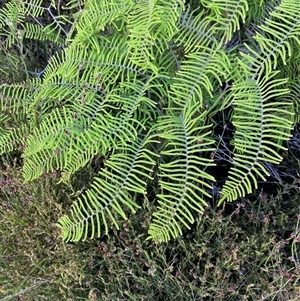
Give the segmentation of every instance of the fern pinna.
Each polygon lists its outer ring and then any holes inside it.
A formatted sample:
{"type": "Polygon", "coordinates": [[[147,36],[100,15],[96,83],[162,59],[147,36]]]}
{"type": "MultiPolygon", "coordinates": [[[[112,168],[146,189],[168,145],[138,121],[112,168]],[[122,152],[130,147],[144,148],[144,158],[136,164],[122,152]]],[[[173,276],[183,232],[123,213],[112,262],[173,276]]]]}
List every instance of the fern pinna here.
{"type": "MultiPolygon", "coordinates": [[[[157,211],[153,213],[153,219],[149,229],[149,239],[165,241],[182,234],[182,228],[189,228],[195,219],[195,214],[202,214],[217,185],[211,171],[216,164],[214,156],[223,139],[213,133],[218,116],[225,109],[229,111],[234,129],[231,145],[233,150],[227,159],[231,165],[228,176],[220,192],[219,203],[235,200],[246,195],[256,188],[258,179],[265,180],[269,172],[266,164],[278,164],[281,160],[280,150],[284,149],[283,142],[289,139],[291,131],[298,118],[299,99],[290,95],[299,95],[299,64],[294,64],[299,58],[300,30],[299,1],[293,0],[274,1],[234,0],[199,1],[190,5],[183,0],[123,1],[106,1],[86,0],[82,9],[75,13],[73,27],[54,18],[49,26],[37,29],[34,19],[42,10],[24,9],[32,6],[26,2],[23,10],[17,9],[12,0],[1,12],[1,26],[8,22],[3,15],[11,10],[10,21],[22,27],[28,38],[42,40],[46,37],[61,48],[51,57],[41,79],[29,78],[24,82],[11,85],[1,84],[1,122],[2,131],[0,141],[2,154],[18,148],[23,152],[25,181],[33,180],[45,172],[60,170],[62,181],[68,182],[74,173],[91,162],[95,155],[105,156],[104,165],[91,186],[72,206],[69,215],[61,217],[57,224],[65,240],[76,241],[106,234],[111,226],[118,227],[118,216],[126,219],[129,211],[132,215],[138,208],[137,195],[156,192],[157,211]],[[24,25],[26,20],[31,20],[30,25],[24,25]]],[[[12,44],[19,42],[14,27],[7,27],[3,39],[12,44]]],[[[35,0],[34,7],[42,7],[42,1],[35,0]]],[[[74,9],[74,1],[69,6],[74,9]]]]}

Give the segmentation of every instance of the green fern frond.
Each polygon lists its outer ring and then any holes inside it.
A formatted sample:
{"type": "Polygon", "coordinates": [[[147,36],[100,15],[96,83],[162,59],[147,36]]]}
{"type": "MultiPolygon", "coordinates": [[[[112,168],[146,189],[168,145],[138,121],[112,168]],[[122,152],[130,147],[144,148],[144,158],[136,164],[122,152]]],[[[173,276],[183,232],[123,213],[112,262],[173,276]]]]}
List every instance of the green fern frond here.
{"type": "Polygon", "coordinates": [[[0,85],[0,111],[5,113],[10,117],[12,121],[18,122],[25,119],[29,120],[31,116],[28,116],[28,110],[31,105],[33,97],[37,90],[37,86],[42,82],[38,79],[31,79],[33,80],[24,81],[20,83],[11,85],[5,85],[7,84],[0,85]]]}
{"type": "Polygon", "coordinates": [[[128,52],[126,48],[126,41],[124,37],[117,35],[112,39],[104,39],[93,37],[85,47],[78,45],[70,46],[63,54],[54,56],[44,73],[43,84],[34,98],[33,109],[40,107],[42,114],[48,113],[50,107],[58,104],[61,106],[68,104],[71,98],[76,106],[94,103],[94,98],[104,99],[110,94],[114,87],[118,87],[120,81],[135,82],[137,78],[143,79],[147,80],[147,76],[131,63],[128,52]],[[86,47],[91,49],[87,52],[86,47]]]}
{"type": "Polygon", "coordinates": [[[157,73],[157,68],[154,63],[155,61],[155,53],[161,53],[166,49],[166,45],[178,30],[176,23],[183,9],[183,0],[173,0],[169,1],[163,0],[154,0],[146,1],[142,0],[135,4],[134,8],[128,17],[128,23],[129,37],[128,44],[130,48],[131,58],[132,61],[143,69],[150,68],[153,72],[157,73]]]}
{"type": "MultiPolygon", "coordinates": [[[[91,37],[100,32],[106,30],[108,25],[110,26],[111,30],[114,28],[118,28],[120,22],[123,22],[124,16],[126,16],[135,4],[133,0],[113,0],[115,1],[103,0],[100,1],[96,0],[87,0],[85,4],[84,10],[80,14],[80,16],[76,26],[77,35],[73,38],[68,40],[76,44],[84,45],[91,37]]],[[[108,32],[109,36],[109,29],[108,32]]]]}
{"type": "Polygon", "coordinates": [[[195,220],[190,210],[194,210],[201,214],[206,204],[204,196],[211,197],[207,191],[211,189],[211,185],[206,183],[215,179],[204,170],[209,166],[214,165],[212,160],[204,155],[213,151],[212,145],[214,142],[210,137],[210,125],[205,125],[205,119],[204,114],[199,115],[199,106],[194,104],[187,107],[180,116],[172,115],[162,117],[159,121],[158,126],[160,137],[166,139],[167,143],[166,148],[161,153],[167,162],[170,157],[170,162],[161,163],[159,167],[159,183],[161,190],[161,194],[157,195],[159,204],[158,212],[153,213],[153,220],[148,231],[149,235],[149,239],[154,239],[160,241],[168,241],[172,237],[176,237],[182,233],[182,226],[189,228],[195,220]]]}
{"type": "Polygon", "coordinates": [[[236,1],[232,0],[213,0],[215,1],[207,0],[201,0],[203,5],[210,10],[209,18],[212,22],[217,24],[216,29],[221,35],[220,41],[221,41],[222,46],[232,39],[233,33],[239,30],[241,22],[245,24],[245,21],[248,9],[248,4],[247,0],[240,0],[236,1]]]}
{"type": "Polygon", "coordinates": [[[146,190],[147,179],[152,179],[152,169],[155,164],[152,153],[149,152],[147,145],[157,143],[153,138],[149,137],[142,138],[138,138],[134,143],[129,143],[126,147],[118,149],[117,153],[112,155],[110,159],[106,161],[106,168],[101,171],[99,177],[96,177],[90,189],[85,192],[83,196],[76,201],[72,206],[71,211],[71,216],[64,216],[58,221],[58,225],[62,230],[64,240],[69,241],[77,241],[81,239],[85,240],[88,236],[92,238],[96,236],[100,237],[103,228],[106,235],[111,225],[113,225],[118,229],[117,215],[127,220],[125,212],[122,208],[127,207],[133,214],[139,207],[132,197],[132,193],[139,193],[144,194],[146,190]]]}
{"type": "Polygon", "coordinates": [[[229,74],[230,60],[224,51],[220,49],[218,51],[203,47],[199,47],[199,51],[187,55],[185,60],[181,64],[180,70],[177,74],[171,87],[170,95],[173,102],[184,108],[189,102],[198,103],[199,107],[203,108],[203,93],[206,89],[211,98],[213,96],[212,91],[216,90],[217,87],[221,85],[223,78],[226,78],[226,75],[229,74]],[[216,82],[216,86],[212,85],[216,82]]]}
{"type": "Polygon", "coordinates": [[[8,85],[4,84],[0,86],[0,110],[3,117],[1,126],[2,130],[0,134],[0,154],[11,152],[10,151],[24,148],[26,144],[26,138],[31,132],[33,128],[35,117],[29,113],[29,110],[33,96],[36,91],[36,87],[41,81],[37,79],[34,79],[25,81],[18,84],[8,85]]]}
{"type": "Polygon", "coordinates": [[[128,57],[128,53],[124,47],[124,39],[118,36],[111,40],[104,39],[96,41],[91,39],[90,43],[93,48],[88,52],[83,50],[82,46],[70,46],[61,57],[56,56],[46,70],[42,86],[35,95],[31,108],[34,112],[39,109],[41,113],[41,125],[29,139],[28,147],[24,154],[25,159],[24,174],[28,180],[40,175],[43,170],[49,171],[57,168],[63,170],[63,178],[66,182],[71,174],[87,163],[97,153],[104,153],[117,147],[120,143],[124,145],[129,141],[135,141],[139,129],[143,129],[143,125],[134,117],[139,107],[145,105],[150,109],[154,103],[144,96],[147,90],[158,84],[150,84],[152,80],[133,66],[128,57]],[[64,109],[69,108],[63,113],[63,119],[59,109],[52,113],[48,111],[58,102],[64,109]],[[80,115],[86,122],[79,131],[74,132],[80,119],[80,115]],[[101,40],[106,48],[99,49],[101,40]],[[145,82],[138,81],[137,77],[142,78],[145,82]],[[69,104],[69,99],[73,99],[73,104],[69,104]]]}
{"type": "Polygon", "coordinates": [[[276,0],[259,0],[261,1],[253,0],[247,0],[248,4],[248,12],[246,18],[246,25],[249,29],[249,25],[258,24],[269,17],[269,13],[270,13],[272,9],[274,4],[271,2],[279,2],[276,0]]]}
{"type": "Polygon", "coordinates": [[[6,129],[5,125],[1,125],[2,130],[0,136],[0,155],[11,152],[11,151],[16,150],[23,150],[26,144],[26,137],[32,132],[33,126],[29,124],[22,124],[17,127],[7,127],[6,129]]]}
{"type": "Polygon", "coordinates": [[[25,10],[24,3],[19,3],[21,2],[17,0],[13,0],[8,2],[6,2],[4,7],[0,10],[0,16],[1,14],[0,21],[0,27],[1,31],[4,30],[4,32],[8,32],[5,28],[11,29],[14,33],[17,29],[17,24],[19,23],[23,23],[25,19],[25,10]]]}
{"type": "Polygon", "coordinates": [[[146,74],[139,70],[136,65],[132,64],[129,58],[128,48],[126,46],[126,38],[116,34],[113,39],[92,37],[85,46],[75,45],[70,46],[62,55],[53,57],[51,62],[45,71],[44,78],[44,83],[38,97],[40,100],[53,95],[60,95],[64,91],[69,91],[61,98],[69,98],[72,94],[72,98],[76,98],[83,90],[88,90],[92,89],[99,93],[107,87],[111,88],[121,80],[128,78],[133,81],[137,76],[146,78],[146,74]]]}
{"type": "MultiPolygon", "coordinates": [[[[280,96],[277,100],[282,102],[284,103],[289,102],[291,103],[293,107],[292,112],[296,113],[295,114],[294,119],[294,126],[296,126],[296,122],[300,122],[300,77],[298,72],[295,72],[294,76],[290,79],[289,80],[286,86],[289,89],[290,93],[285,95],[280,96]]],[[[291,70],[296,70],[292,68],[291,68],[291,70]]]]}
{"type": "Polygon", "coordinates": [[[37,127],[34,130],[30,135],[28,135],[26,148],[23,154],[24,160],[23,173],[25,181],[29,181],[35,179],[41,175],[43,171],[50,172],[58,169],[62,170],[67,163],[68,152],[75,140],[84,130],[88,126],[89,118],[75,118],[74,113],[65,107],[61,110],[57,109],[54,110],[44,118],[41,124],[37,127]]]}
{"type": "Polygon", "coordinates": [[[206,11],[200,11],[198,10],[192,11],[189,6],[181,15],[180,19],[177,26],[179,30],[174,38],[174,42],[181,46],[182,45],[186,53],[193,52],[197,51],[197,48],[205,46],[208,47],[218,42],[217,41],[214,36],[214,28],[209,19],[206,18],[206,11]]]}
{"type": "Polygon", "coordinates": [[[47,8],[43,6],[43,0],[34,0],[27,3],[26,1],[11,0],[6,4],[4,8],[0,10],[0,27],[2,36],[6,37],[5,43],[8,48],[17,43],[23,43],[23,39],[28,38],[42,41],[47,40],[55,42],[62,42],[63,40],[59,36],[61,32],[61,27],[57,26],[57,20],[55,19],[48,25],[44,27],[36,20],[47,13],[47,8]]]}
{"type": "Polygon", "coordinates": [[[232,120],[235,130],[233,141],[234,149],[233,167],[230,169],[228,178],[224,185],[221,198],[219,204],[226,200],[231,201],[252,192],[253,187],[257,189],[257,177],[265,181],[265,176],[270,175],[264,166],[264,162],[276,164],[280,163],[282,158],[276,149],[284,149],[281,141],[290,139],[293,122],[292,102],[277,101],[276,98],[289,92],[288,89],[281,88],[287,81],[287,79],[271,79],[279,72],[273,72],[269,77],[256,80],[250,79],[234,84],[232,88],[233,98],[232,104],[234,108],[232,120]]]}
{"type": "Polygon", "coordinates": [[[253,39],[259,44],[259,49],[253,49],[246,44],[245,45],[248,53],[241,53],[243,58],[240,62],[243,67],[253,79],[259,76],[271,74],[272,70],[277,68],[279,59],[282,60],[283,64],[286,64],[288,57],[290,57],[295,49],[292,49],[291,45],[300,45],[300,17],[299,13],[300,7],[300,2],[292,0],[283,0],[271,14],[272,19],[267,19],[264,25],[257,26],[262,30],[263,33],[258,32],[253,39]]]}
{"type": "MultiPolygon", "coordinates": [[[[153,106],[153,102],[144,95],[151,86],[150,79],[146,83],[138,82],[134,84],[131,83],[129,91],[131,95],[122,94],[118,89],[107,95],[106,101],[110,103],[112,107],[117,104],[116,110],[117,114],[112,114],[108,112],[102,113],[97,115],[90,127],[78,136],[75,143],[72,144],[72,152],[70,152],[68,162],[64,169],[63,178],[68,179],[70,175],[83,166],[97,153],[105,153],[114,149],[121,145],[125,146],[129,141],[135,141],[140,131],[142,131],[147,120],[145,116],[139,120],[135,117],[139,110],[138,108],[146,103],[149,107],[153,106]]],[[[121,86],[121,91],[123,90],[121,86]]]]}
{"type": "Polygon", "coordinates": [[[47,29],[43,29],[40,25],[28,23],[23,24],[23,29],[19,31],[19,35],[20,33],[22,35],[22,39],[26,38],[31,39],[42,41],[48,40],[49,41],[58,42],[62,43],[63,41],[59,36],[59,28],[54,28],[54,30],[50,30],[50,27],[47,27],[47,29]],[[57,33],[53,35],[53,31],[57,33]]]}

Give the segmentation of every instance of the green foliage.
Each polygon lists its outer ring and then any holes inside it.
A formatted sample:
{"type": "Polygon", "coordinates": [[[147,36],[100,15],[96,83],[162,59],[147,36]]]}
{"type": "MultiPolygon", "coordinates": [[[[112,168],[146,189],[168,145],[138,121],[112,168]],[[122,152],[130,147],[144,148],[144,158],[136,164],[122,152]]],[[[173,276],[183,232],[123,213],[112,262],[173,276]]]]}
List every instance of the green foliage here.
{"type": "Polygon", "coordinates": [[[101,178],[97,177],[91,187],[80,200],[76,202],[72,209],[72,217],[64,216],[60,221],[60,226],[63,232],[63,239],[76,241],[83,237],[84,241],[87,238],[89,227],[91,227],[90,235],[93,239],[96,233],[100,238],[102,222],[104,225],[105,233],[108,233],[110,224],[114,224],[118,230],[118,224],[113,214],[112,209],[126,220],[126,215],[122,208],[122,204],[126,206],[134,213],[139,206],[131,199],[129,192],[146,193],[144,179],[139,176],[145,173],[150,173],[155,163],[145,145],[154,141],[146,138],[137,140],[137,141],[122,151],[114,154],[106,161],[106,168],[101,174],[101,178]],[[99,195],[101,195],[101,204],[99,207],[99,195]],[[108,223],[108,217],[111,223],[108,223]]]}
{"type": "MultiPolygon", "coordinates": [[[[273,1],[202,1],[192,8],[182,0],[130,1],[106,1],[86,0],[82,9],[79,1],[72,28],[65,15],[54,16],[50,7],[44,9],[40,0],[33,3],[25,2],[19,8],[13,0],[0,13],[6,47],[22,44],[23,37],[41,41],[50,40],[59,50],[49,59],[42,77],[37,80],[28,78],[23,84],[1,85],[0,107],[10,113],[0,118],[1,126],[6,129],[0,137],[1,154],[20,149],[24,160],[23,173],[26,182],[36,179],[46,172],[61,171],[61,181],[69,183],[72,176],[82,168],[87,166],[98,156],[102,156],[99,173],[91,186],[72,205],[70,214],[59,219],[58,224],[66,241],[75,241],[109,233],[111,226],[119,227],[118,216],[127,218],[126,210],[135,213],[142,195],[150,195],[157,205],[148,233],[151,240],[167,241],[182,234],[182,228],[190,228],[197,215],[201,215],[216,190],[221,189],[219,204],[242,197],[256,189],[258,180],[265,180],[269,173],[267,163],[278,164],[282,159],[283,143],[291,138],[291,131],[297,120],[299,100],[289,97],[298,93],[299,75],[299,64],[289,69],[284,68],[299,57],[300,27],[300,2],[295,0],[273,1]],[[215,154],[219,152],[223,141],[216,133],[216,124],[220,123],[219,116],[229,110],[228,116],[234,128],[229,147],[234,149],[229,155],[230,172],[222,188],[217,186],[212,172],[215,154]],[[43,13],[50,13],[51,19],[47,26],[38,29],[34,21],[43,13]]],[[[75,1],[69,3],[69,10],[77,6],[75,1]]],[[[19,46],[18,51],[25,54],[19,46]]]]}

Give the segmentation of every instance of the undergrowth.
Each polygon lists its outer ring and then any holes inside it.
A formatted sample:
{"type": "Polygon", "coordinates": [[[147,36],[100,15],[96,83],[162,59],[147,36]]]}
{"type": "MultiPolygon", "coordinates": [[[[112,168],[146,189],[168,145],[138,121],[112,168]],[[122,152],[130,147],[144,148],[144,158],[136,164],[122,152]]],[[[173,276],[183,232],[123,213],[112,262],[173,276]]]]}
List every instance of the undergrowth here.
{"type": "Polygon", "coordinates": [[[129,221],[120,220],[120,231],[112,229],[108,235],[99,240],[69,244],[62,243],[59,232],[55,224],[57,217],[63,213],[72,200],[65,198],[71,194],[76,195],[78,187],[88,182],[93,170],[89,169],[82,170],[73,181],[72,186],[68,187],[58,184],[58,174],[46,174],[42,179],[23,185],[19,163],[11,158],[3,158],[1,166],[0,220],[1,238],[1,276],[0,289],[2,301],[7,300],[56,300],[193,300],[299,300],[300,294],[299,284],[300,276],[299,246],[300,236],[299,179],[277,185],[277,189],[271,193],[266,186],[251,196],[217,209],[212,205],[205,211],[204,218],[197,220],[192,230],[186,230],[183,236],[167,244],[160,244],[145,240],[145,230],[149,225],[154,206],[151,200],[144,199],[143,207],[134,218],[129,221]]]}

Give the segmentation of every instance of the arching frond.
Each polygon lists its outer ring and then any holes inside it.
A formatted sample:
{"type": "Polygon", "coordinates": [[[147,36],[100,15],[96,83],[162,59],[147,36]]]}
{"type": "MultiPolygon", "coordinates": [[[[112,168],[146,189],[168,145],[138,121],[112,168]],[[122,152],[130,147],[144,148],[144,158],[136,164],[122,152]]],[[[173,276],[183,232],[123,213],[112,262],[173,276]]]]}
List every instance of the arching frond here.
{"type": "Polygon", "coordinates": [[[198,104],[201,109],[203,106],[203,98],[202,96],[205,89],[212,98],[212,91],[222,84],[222,78],[226,78],[226,76],[229,72],[230,62],[229,58],[223,50],[213,50],[205,47],[201,48],[198,51],[187,55],[186,59],[181,63],[181,67],[175,78],[171,87],[170,95],[173,102],[180,105],[183,108],[191,101],[198,104]],[[212,86],[216,83],[219,86],[212,86]]]}
{"type": "Polygon", "coordinates": [[[23,153],[24,161],[23,172],[25,181],[29,181],[35,179],[41,175],[44,171],[49,172],[58,169],[63,169],[66,164],[69,149],[76,138],[85,128],[88,121],[88,118],[74,118],[74,114],[70,109],[64,108],[61,110],[57,108],[51,112],[33,132],[27,137],[27,146],[23,153]]]}
{"type": "Polygon", "coordinates": [[[130,84],[130,95],[126,94],[123,95],[117,90],[107,95],[106,99],[116,110],[116,114],[106,112],[102,114],[98,114],[89,128],[80,134],[72,145],[72,151],[69,155],[68,163],[65,167],[63,177],[67,180],[70,175],[84,165],[97,153],[105,153],[109,150],[112,150],[121,145],[125,146],[129,142],[135,141],[138,136],[139,132],[142,132],[145,123],[147,119],[145,117],[139,120],[135,117],[138,112],[138,108],[144,104],[148,104],[148,106],[152,106],[153,104],[144,94],[151,85],[150,80],[146,83],[138,82],[134,84],[130,84]]]}
{"type": "Polygon", "coordinates": [[[25,144],[26,144],[26,138],[31,132],[33,128],[33,126],[29,124],[23,124],[17,127],[11,127],[5,128],[5,125],[0,123],[1,128],[0,141],[0,155],[11,152],[11,151],[16,150],[21,150],[23,149],[25,144]]]}
{"type": "Polygon", "coordinates": [[[1,130],[0,135],[0,154],[11,152],[10,151],[24,148],[26,144],[26,137],[30,134],[34,127],[35,116],[30,114],[29,110],[34,93],[37,89],[36,87],[41,81],[33,79],[19,84],[9,85],[4,84],[0,86],[0,126],[1,130]]]}
{"type": "Polygon", "coordinates": [[[41,82],[39,79],[31,79],[33,80],[24,81],[20,83],[11,85],[4,84],[0,86],[0,111],[7,114],[11,119],[13,121],[17,122],[24,119],[28,120],[32,116],[28,116],[28,111],[30,107],[35,94],[38,89],[38,87],[41,82]]]}
{"type": "Polygon", "coordinates": [[[48,27],[42,28],[40,25],[28,23],[25,23],[22,30],[20,30],[20,34],[22,38],[32,39],[42,41],[48,40],[56,43],[60,43],[63,44],[63,40],[60,36],[61,32],[59,27],[52,24],[47,26],[48,27]]]}
{"type": "Polygon", "coordinates": [[[118,86],[120,81],[130,81],[135,82],[136,78],[142,78],[147,79],[146,74],[130,61],[125,38],[118,35],[111,39],[98,38],[94,37],[89,40],[88,44],[84,46],[76,45],[70,46],[62,55],[53,57],[51,62],[46,69],[44,75],[43,84],[39,92],[35,97],[34,104],[36,107],[41,105],[47,110],[47,104],[53,99],[54,102],[60,101],[62,106],[71,99],[76,99],[76,101],[85,103],[91,101],[96,93],[100,97],[106,98],[107,92],[118,86]],[[43,100],[47,99],[47,103],[43,100]]]}
{"type": "Polygon", "coordinates": [[[197,51],[197,47],[208,47],[217,43],[217,40],[213,37],[214,29],[210,21],[206,16],[206,11],[201,11],[199,10],[193,11],[188,7],[181,15],[178,23],[178,27],[179,31],[175,36],[174,40],[178,45],[182,45],[186,53],[188,53],[192,50],[193,52],[197,51]]]}
{"type": "Polygon", "coordinates": [[[233,35],[233,33],[240,29],[240,25],[242,22],[245,23],[245,21],[248,9],[248,4],[247,0],[216,0],[212,1],[208,0],[201,0],[201,2],[204,6],[210,10],[209,17],[210,21],[217,24],[216,29],[221,35],[220,41],[223,45],[230,41],[233,35]]]}
{"type": "Polygon", "coordinates": [[[300,17],[299,13],[300,5],[300,1],[288,0],[283,0],[271,14],[272,19],[266,20],[265,25],[259,26],[263,33],[258,32],[254,38],[259,45],[259,49],[253,49],[245,44],[248,53],[241,53],[243,58],[240,62],[243,67],[253,79],[264,74],[264,76],[268,76],[278,65],[279,58],[286,65],[287,57],[291,56],[293,52],[292,45],[300,45],[300,17]]]}
{"type": "Polygon", "coordinates": [[[144,69],[150,68],[153,72],[157,73],[157,68],[154,63],[155,60],[154,55],[155,52],[162,53],[166,48],[167,44],[177,31],[176,23],[183,9],[183,0],[172,0],[168,1],[164,0],[152,0],[148,1],[140,0],[134,7],[134,8],[128,17],[128,22],[129,38],[128,43],[132,57],[131,60],[136,64],[144,69]]]}
{"type": "Polygon", "coordinates": [[[264,180],[269,173],[264,166],[263,162],[278,164],[282,159],[276,149],[283,149],[281,140],[288,140],[291,136],[290,132],[292,128],[293,122],[292,103],[277,101],[276,98],[289,92],[288,90],[280,87],[288,81],[285,79],[272,79],[278,72],[273,72],[270,78],[262,78],[257,80],[249,79],[235,84],[232,88],[234,109],[232,122],[235,127],[235,132],[233,140],[234,150],[233,167],[230,169],[228,178],[222,190],[222,197],[219,202],[220,203],[226,200],[231,201],[252,192],[253,188],[257,188],[257,178],[264,180]]]}
{"type": "Polygon", "coordinates": [[[5,42],[6,46],[9,47],[18,43],[23,43],[24,38],[34,39],[42,41],[45,40],[49,40],[55,42],[61,42],[63,41],[59,36],[61,32],[61,26],[55,26],[59,23],[52,14],[52,22],[46,26],[42,26],[38,19],[44,14],[48,14],[49,10],[43,6],[43,0],[35,0],[28,2],[25,1],[11,0],[0,10],[0,22],[1,36],[6,37],[5,42]]]}
{"type": "Polygon", "coordinates": [[[153,220],[148,231],[149,238],[161,241],[167,241],[182,234],[182,226],[189,228],[194,221],[192,209],[201,214],[206,204],[203,196],[210,196],[207,190],[211,190],[211,186],[208,182],[215,179],[205,171],[206,167],[214,165],[212,159],[206,158],[205,154],[214,150],[212,146],[214,142],[210,138],[210,126],[203,123],[205,119],[203,115],[199,115],[198,104],[190,105],[185,108],[181,115],[177,116],[172,114],[161,118],[158,124],[158,129],[160,133],[160,137],[166,139],[167,142],[166,149],[161,152],[167,162],[161,163],[159,167],[159,183],[161,191],[157,196],[159,205],[157,212],[153,213],[153,220]],[[172,159],[169,162],[168,158],[172,159]]]}
{"type": "Polygon", "coordinates": [[[95,0],[90,0],[86,2],[84,9],[80,14],[79,20],[76,24],[77,35],[71,39],[73,43],[82,45],[86,42],[93,36],[101,31],[105,31],[106,27],[110,25],[112,29],[114,26],[118,27],[118,22],[123,22],[124,17],[132,8],[135,2],[131,0],[113,0],[115,1],[103,0],[99,1],[95,0]]]}
{"type": "Polygon", "coordinates": [[[129,143],[126,147],[118,149],[117,153],[112,155],[110,159],[106,161],[106,167],[94,181],[89,190],[72,205],[71,212],[71,216],[64,216],[59,220],[58,225],[62,230],[63,238],[67,241],[77,241],[81,239],[85,240],[88,237],[99,237],[102,232],[107,233],[112,224],[118,229],[118,224],[116,219],[118,215],[127,219],[124,207],[127,207],[133,214],[139,207],[129,193],[132,192],[144,194],[146,186],[147,180],[152,178],[152,169],[155,163],[154,156],[147,148],[147,144],[158,143],[153,138],[149,137],[144,138],[138,138],[135,142],[129,143]]]}

